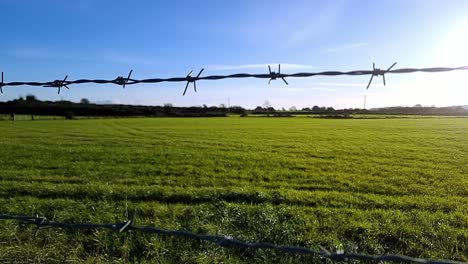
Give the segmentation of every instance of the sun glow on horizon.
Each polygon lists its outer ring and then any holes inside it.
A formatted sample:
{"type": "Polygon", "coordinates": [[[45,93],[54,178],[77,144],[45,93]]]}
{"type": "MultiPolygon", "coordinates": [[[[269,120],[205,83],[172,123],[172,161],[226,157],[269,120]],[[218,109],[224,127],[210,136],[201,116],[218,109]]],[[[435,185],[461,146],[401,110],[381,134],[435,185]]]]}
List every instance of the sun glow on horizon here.
{"type": "Polygon", "coordinates": [[[439,37],[441,38],[436,48],[435,59],[438,63],[442,63],[456,65],[460,66],[463,65],[468,65],[468,20],[454,24],[454,26],[448,29],[444,35],[439,37]]]}
{"type": "MultiPolygon", "coordinates": [[[[468,71],[454,71],[445,73],[427,74],[423,73],[419,74],[415,74],[412,78],[400,84],[398,94],[403,97],[397,100],[404,104],[410,105],[416,103],[427,105],[445,106],[456,105],[468,105],[468,71]]],[[[449,28],[432,43],[433,49],[428,55],[431,63],[428,67],[438,66],[451,67],[468,66],[468,21],[460,21],[449,28]]]]}

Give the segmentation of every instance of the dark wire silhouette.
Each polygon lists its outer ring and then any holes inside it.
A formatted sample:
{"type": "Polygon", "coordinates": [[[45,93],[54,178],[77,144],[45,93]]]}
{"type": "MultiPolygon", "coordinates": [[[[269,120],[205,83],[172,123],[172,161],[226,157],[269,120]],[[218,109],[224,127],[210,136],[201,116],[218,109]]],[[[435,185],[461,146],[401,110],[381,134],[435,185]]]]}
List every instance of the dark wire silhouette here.
{"type": "Polygon", "coordinates": [[[170,230],[156,227],[144,226],[136,226],[132,220],[119,223],[108,223],[104,224],[88,223],[67,223],[51,221],[44,217],[34,216],[20,216],[0,214],[0,220],[13,220],[25,224],[36,225],[38,230],[50,228],[75,229],[106,229],[119,232],[134,231],[185,238],[207,241],[217,244],[222,247],[233,248],[271,249],[287,253],[311,255],[335,261],[344,261],[355,260],[380,262],[389,261],[394,262],[438,264],[461,264],[461,262],[446,260],[430,260],[400,255],[391,254],[385,255],[371,255],[355,253],[332,253],[319,245],[320,250],[294,246],[284,245],[277,245],[266,242],[246,242],[233,238],[221,236],[199,234],[187,231],[175,230],[170,230]]]}
{"type": "Polygon", "coordinates": [[[193,70],[185,77],[156,78],[142,79],[131,79],[132,69],[129,73],[127,78],[120,76],[115,79],[110,80],[96,79],[89,79],[67,80],[68,75],[62,80],[57,80],[49,82],[4,82],[2,73],[2,80],[0,83],[0,92],[3,92],[3,87],[10,86],[19,86],[24,85],[50,87],[57,88],[59,93],[63,87],[69,89],[68,85],[92,83],[97,84],[115,84],[120,86],[133,85],[143,83],[179,82],[187,82],[182,95],[186,94],[189,84],[193,82],[194,91],[197,92],[196,81],[203,80],[220,80],[225,79],[254,78],[269,79],[269,85],[272,80],[281,79],[288,85],[286,78],[304,78],[318,76],[337,76],[346,75],[351,76],[372,75],[366,89],[370,87],[374,77],[382,76],[384,85],[386,85],[385,74],[403,74],[419,72],[432,73],[468,70],[468,66],[454,67],[411,68],[392,69],[396,64],[396,62],[387,69],[385,71],[375,67],[375,62],[372,70],[334,71],[310,72],[303,72],[287,74],[281,72],[281,66],[278,64],[278,72],[272,71],[270,65],[268,65],[269,73],[259,74],[239,73],[227,75],[216,75],[200,76],[204,69],[201,69],[197,76],[192,77],[193,70]]]}

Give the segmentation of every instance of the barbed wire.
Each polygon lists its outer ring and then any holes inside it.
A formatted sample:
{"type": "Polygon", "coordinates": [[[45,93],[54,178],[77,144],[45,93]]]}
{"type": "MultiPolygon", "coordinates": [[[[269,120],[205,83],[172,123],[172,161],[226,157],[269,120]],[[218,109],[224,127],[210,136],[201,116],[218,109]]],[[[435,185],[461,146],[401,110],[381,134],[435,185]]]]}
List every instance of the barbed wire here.
{"type": "Polygon", "coordinates": [[[320,246],[320,250],[294,246],[284,245],[277,245],[267,242],[245,242],[231,237],[211,235],[205,235],[187,231],[175,230],[170,230],[156,227],[144,226],[138,226],[131,220],[125,222],[101,224],[91,223],[66,223],[48,220],[47,218],[38,216],[28,216],[0,214],[0,220],[13,220],[25,224],[35,225],[40,230],[50,228],[75,229],[107,229],[120,232],[133,231],[193,239],[215,243],[222,247],[231,248],[272,249],[287,253],[312,255],[335,261],[346,261],[350,260],[371,261],[383,261],[413,263],[440,264],[460,264],[464,262],[445,260],[432,260],[417,258],[401,255],[392,254],[384,255],[370,255],[355,253],[339,252],[333,253],[320,246]]]}
{"type": "Polygon", "coordinates": [[[384,85],[386,85],[385,74],[403,74],[419,72],[433,73],[466,70],[468,70],[468,66],[452,67],[413,68],[408,68],[392,69],[396,64],[396,62],[387,69],[383,70],[375,67],[374,62],[372,70],[335,71],[309,72],[290,73],[292,74],[281,73],[281,64],[278,65],[278,72],[272,71],[270,65],[268,65],[268,73],[262,74],[239,73],[227,75],[216,75],[200,76],[204,69],[201,69],[197,76],[193,77],[191,72],[184,77],[157,78],[141,79],[131,79],[132,69],[126,78],[121,76],[111,80],[97,79],[87,79],[67,80],[68,75],[62,80],[57,80],[46,82],[4,82],[4,77],[2,71],[2,78],[0,84],[0,92],[3,93],[3,87],[12,86],[20,86],[25,85],[57,88],[59,94],[62,88],[69,89],[68,85],[92,83],[97,84],[113,84],[126,87],[126,85],[143,84],[167,82],[187,82],[183,94],[185,96],[189,84],[193,83],[194,90],[196,93],[196,81],[203,80],[218,80],[227,79],[252,78],[269,79],[268,85],[272,80],[281,79],[288,85],[286,78],[302,78],[318,76],[337,76],[346,75],[351,76],[372,75],[366,88],[369,88],[374,77],[382,76],[384,85]]]}

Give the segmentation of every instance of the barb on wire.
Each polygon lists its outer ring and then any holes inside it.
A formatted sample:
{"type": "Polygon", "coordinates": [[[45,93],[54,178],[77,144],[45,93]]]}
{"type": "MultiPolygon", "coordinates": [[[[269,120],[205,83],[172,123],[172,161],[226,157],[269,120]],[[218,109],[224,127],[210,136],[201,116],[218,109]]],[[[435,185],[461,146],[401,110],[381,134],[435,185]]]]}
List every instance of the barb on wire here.
{"type": "Polygon", "coordinates": [[[377,76],[381,75],[383,79],[383,83],[385,87],[386,85],[386,83],[385,74],[391,71],[391,70],[397,63],[398,62],[394,62],[387,70],[382,70],[378,68],[375,68],[375,63],[373,63],[373,69],[371,77],[367,86],[366,89],[370,89],[369,88],[372,82],[374,76],[379,77],[377,76]]]}
{"type": "Polygon", "coordinates": [[[130,70],[130,71],[127,78],[121,77],[123,76],[118,76],[114,81],[116,84],[121,85],[122,85],[124,89],[126,85],[129,82],[131,75],[133,71],[134,70],[130,70]]]}
{"type": "Polygon", "coordinates": [[[106,224],[84,223],[65,223],[54,221],[48,221],[45,217],[33,216],[20,216],[0,214],[0,220],[13,220],[21,223],[35,225],[40,229],[49,228],[76,229],[107,229],[120,232],[131,231],[136,231],[155,234],[194,239],[212,242],[222,247],[233,248],[271,249],[287,253],[301,254],[308,255],[312,255],[335,261],[343,261],[354,260],[379,262],[388,261],[394,262],[438,264],[461,264],[461,262],[446,260],[430,260],[394,254],[382,255],[370,255],[355,253],[340,252],[332,253],[319,246],[320,250],[294,246],[282,245],[277,245],[266,242],[246,242],[232,238],[222,236],[206,235],[185,231],[169,230],[156,227],[144,226],[137,226],[133,225],[134,221],[129,221],[120,223],[106,224]]]}
{"type": "Polygon", "coordinates": [[[285,79],[283,75],[281,73],[281,67],[279,63],[278,66],[278,73],[272,71],[270,65],[268,65],[269,72],[270,78],[268,82],[269,86],[272,80],[276,80],[277,78],[281,78],[287,86],[288,84],[288,83],[285,79]]]}
{"type": "Polygon", "coordinates": [[[196,91],[196,80],[217,80],[228,79],[251,78],[269,79],[269,83],[273,80],[280,78],[287,84],[286,78],[303,78],[319,76],[339,76],[343,75],[352,76],[370,75],[371,77],[366,89],[368,89],[373,80],[374,76],[383,76],[384,86],[386,83],[385,74],[403,74],[421,72],[431,73],[457,71],[464,71],[468,70],[468,66],[452,67],[415,68],[409,68],[393,69],[396,63],[392,64],[388,69],[384,70],[376,68],[374,62],[372,70],[334,71],[312,72],[303,72],[288,74],[281,73],[279,64],[277,73],[271,70],[271,66],[269,66],[269,73],[256,74],[240,73],[225,75],[200,76],[204,69],[199,72],[197,76],[192,77],[193,70],[188,75],[184,77],[158,78],[142,79],[141,80],[131,79],[132,69],[129,73],[128,77],[126,78],[120,76],[113,80],[91,79],[81,79],[69,81],[64,80],[49,82],[2,82],[2,87],[11,86],[19,86],[24,85],[54,87],[59,88],[66,87],[65,85],[90,83],[103,84],[114,84],[124,86],[128,84],[151,83],[174,82],[187,82],[183,95],[185,95],[191,82],[194,84],[194,91],[196,91]]]}
{"type": "Polygon", "coordinates": [[[3,94],[3,88],[2,88],[4,85],[4,74],[5,73],[1,72],[1,76],[0,89],[0,93],[3,94]]]}
{"type": "Polygon", "coordinates": [[[184,97],[186,93],[189,85],[191,83],[193,83],[194,91],[197,92],[196,85],[196,81],[200,79],[199,78],[201,74],[204,70],[204,68],[202,68],[196,77],[192,77],[191,75],[193,72],[193,70],[192,70],[187,74],[186,79],[187,82],[183,93],[183,95],[184,97]]]}
{"type": "Polygon", "coordinates": [[[69,87],[67,85],[66,78],[67,80],[68,76],[67,74],[63,80],[56,80],[50,83],[43,85],[43,87],[54,87],[58,89],[58,94],[60,94],[61,90],[62,87],[66,87],[64,88],[69,89],[69,87]]]}

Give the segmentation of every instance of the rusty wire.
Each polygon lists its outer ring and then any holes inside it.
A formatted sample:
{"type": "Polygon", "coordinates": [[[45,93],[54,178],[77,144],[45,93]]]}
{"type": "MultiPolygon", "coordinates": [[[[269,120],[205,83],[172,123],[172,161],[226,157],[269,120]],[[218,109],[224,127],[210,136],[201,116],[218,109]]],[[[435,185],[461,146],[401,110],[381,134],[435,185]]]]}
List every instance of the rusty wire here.
{"type": "Polygon", "coordinates": [[[40,230],[50,228],[75,229],[106,229],[119,232],[136,231],[147,233],[200,240],[201,241],[208,241],[216,244],[222,247],[231,248],[271,249],[286,253],[311,255],[335,261],[347,261],[352,260],[382,262],[387,261],[391,262],[406,263],[446,264],[461,264],[462,262],[446,260],[432,260],[417,258],[401,255],[392,254],[384,255],[371,255],[355,253],[339,252],[333,253],[320,246],[319,249],[311,249],[303,247],[284,245],[277,245],[267,242],[245,242],[231,237],[210,235],[199,234],[187,231],[177,230],[171,230],[155,227],[134,225],[132,220],[124,222],[99,224],[95,223],[66,223],[48,220],[47,218],[38,216],[22,216],[16,215],[0,214],[0,220],[13,220],[25,224],[35,225],[40,230]]]}
{"type": "Polygon", "coordinates": [[[120,76],[115,79],[106,80],[102,79],[87,79],[67,80],[67,76],[64,80],[57,80],[46,82],[25,82],[21,81],[11,82],[4,82],[2,71],[2,79],[0,83],[0,92],[4,93],[2,87],[11,86],[20,86],[24,85],[33,86],[39,86],[57,88],[59,93],[64,86],[67,90],[69,85],[92,83],[97,84],[113,84],[125,87],[127,85],[143,84],[169,82],[187,82],[183,94],[184,96],[190,83],[194,84],[194,91],[196,91],[196,81],[203,80],[218,80],[227,79],[252,78],[269,79],[269,84],[272,80],[281,79],[288,85],[286,78],[302,78],[318,76],[343,76],[341,75],[355,76],[370,75],[371,77],[367,86],[367,90],[372,83],[373,77],[382,76],[384,84],[386,84],[385,77],[386,74],[404,74],[418,72],[432,73],[453,71],[468,70],[468,66],[454,67],[411,68],[392,69],[396,62],[386,70],[376,68],[374,63],[371,70],[336,71],[308,72],[290,73],[292,74],[281,73],[280,65],[278,65],[278,72],[272,71],[268,64],[269,73],[258,74],[240,73],[225,75],[216,75],[200,76],[204,69],[201,69],[197,76],[191,76],[192,71],[184,77],[157,78],[139,79],[134,79],[130,78],[133,70],[130,71],[127,78],[120,76]]]}

